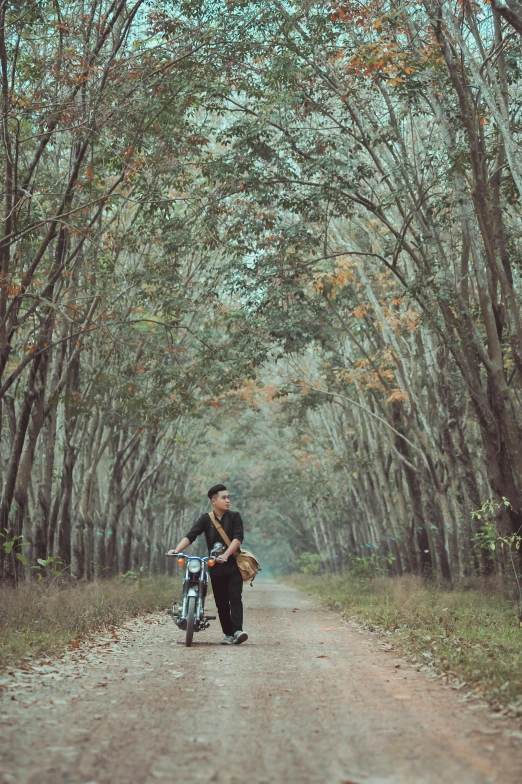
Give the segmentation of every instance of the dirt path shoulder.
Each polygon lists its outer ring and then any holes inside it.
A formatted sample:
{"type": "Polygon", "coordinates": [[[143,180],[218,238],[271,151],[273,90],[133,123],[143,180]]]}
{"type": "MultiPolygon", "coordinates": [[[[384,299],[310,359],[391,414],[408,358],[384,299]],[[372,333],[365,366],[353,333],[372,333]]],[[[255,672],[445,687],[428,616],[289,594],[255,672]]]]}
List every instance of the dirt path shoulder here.
{"type": "Polygon", "coordinates": [[[379,637],[369,637],[294,589],[261,579],[253,589],[245,588],[246,627],[251,639],[242,646],[218,646],[221,635],[216,621],[209,630],[196,636],[193,648],[183,647],[183,636],[169,618],[158,614],[136,621],[70,651],[60,660],[44,661],[0,678],[0,780],[6,784],[132,784],[160,781],[190,784],[245,782],[253,784],[324,784],[519,784],[522,779],[522,738],[511,723],[494,718],[483,706],[465,701],[460,693],[442,686],[381,647],[379,637]]]}

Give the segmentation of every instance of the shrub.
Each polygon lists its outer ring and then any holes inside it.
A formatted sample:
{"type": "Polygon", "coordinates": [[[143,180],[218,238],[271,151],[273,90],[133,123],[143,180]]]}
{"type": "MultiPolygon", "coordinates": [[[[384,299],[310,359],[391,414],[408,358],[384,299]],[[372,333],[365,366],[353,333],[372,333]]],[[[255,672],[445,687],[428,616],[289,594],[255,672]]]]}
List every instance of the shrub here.
{"type": "Polygon", "coordinates": [[[0,665],[11,664],[28,655],[46,655],[83,636],[94,629],[120,623],[130,617],[168,607],[179,595],[179,582],[167,576],[136,579],[116,579],[82,583],[46,581],[20,584],[17,588],[0,586],[0,665]]]}

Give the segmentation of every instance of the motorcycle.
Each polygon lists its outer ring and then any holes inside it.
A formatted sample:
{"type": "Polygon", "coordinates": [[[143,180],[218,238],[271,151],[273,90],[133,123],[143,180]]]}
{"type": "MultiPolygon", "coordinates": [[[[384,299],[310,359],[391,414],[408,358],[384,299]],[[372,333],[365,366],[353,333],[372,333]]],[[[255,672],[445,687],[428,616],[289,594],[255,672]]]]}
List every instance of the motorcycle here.
{"type": "Polygon", "coordinates": [[[209,569],[215,565],[216,558],[225,551],[225,546],[217,542],[212,549],[208,557],[190,556],[180,552],[175,556],[169,556],[168,552],[166,557],[176,557],[179,566],[185,566],[185,576],[183,582],[181,605],[178,609],[178,602],[174,602],[169,613],[179,628],[185,631],[185,646],[191,647],[194,632],[202,631],[210,627],[209,620],[215,620],[216,616],[205,615],[205,602],[207,591],[209,575],[209,569]]]}

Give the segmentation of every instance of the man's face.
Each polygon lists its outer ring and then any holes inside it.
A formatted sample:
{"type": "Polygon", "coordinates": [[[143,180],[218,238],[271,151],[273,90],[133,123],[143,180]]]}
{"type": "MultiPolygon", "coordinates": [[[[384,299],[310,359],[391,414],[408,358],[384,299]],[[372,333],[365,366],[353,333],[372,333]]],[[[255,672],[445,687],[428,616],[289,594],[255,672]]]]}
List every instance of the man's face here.
{"type": "Polygon", "coordinates": [[[222,513],[229,509],[230,505],[230,496],[227,490],[222,490],[224,491],[219,491],[216,498],[212,500],[214,508],[218,513],[222,513]]]}

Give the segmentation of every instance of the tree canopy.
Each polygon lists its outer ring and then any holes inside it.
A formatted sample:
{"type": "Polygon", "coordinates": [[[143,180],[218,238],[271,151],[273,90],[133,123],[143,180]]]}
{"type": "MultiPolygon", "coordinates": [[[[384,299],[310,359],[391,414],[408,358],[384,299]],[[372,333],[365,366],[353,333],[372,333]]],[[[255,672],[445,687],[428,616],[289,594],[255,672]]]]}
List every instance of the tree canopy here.
{"type": "Polygon", "coordinates": [[[430,573],[452,581],[507,566],[509,546],[519,544],[522,514],[521,134],[522,3],[371,0],[357,2],[269,1],[34,0],[0,4],[2,223],[0,250],[1,574],[12,582],[56,567],[84,579],[144,568],[165,571],[164,552],[205,506],[205,488],[219,479],[228,481],[249,523],[251,540],[281,569],[302,553],[317,553],[333,570],[360,559],[379,563],[393,573],[430,573]]]}

